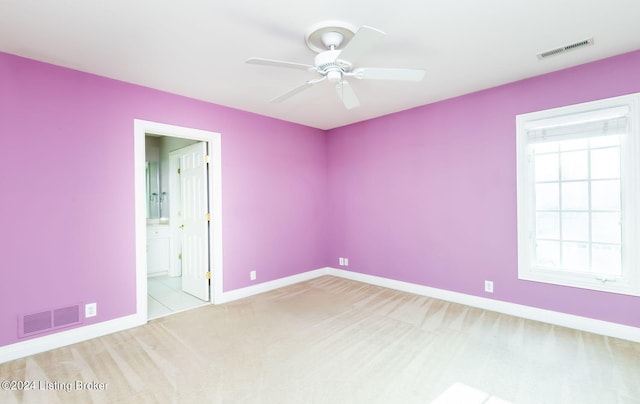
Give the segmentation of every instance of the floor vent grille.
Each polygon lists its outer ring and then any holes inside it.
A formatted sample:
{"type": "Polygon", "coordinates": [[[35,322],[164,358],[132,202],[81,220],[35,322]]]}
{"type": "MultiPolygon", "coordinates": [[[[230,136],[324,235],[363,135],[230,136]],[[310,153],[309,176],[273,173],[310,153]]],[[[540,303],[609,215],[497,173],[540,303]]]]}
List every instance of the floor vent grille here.
{"type": "Polygon", "coordinates": [[[594,41],[592,37],[587,39],[570,44],[560,47],[545,51],[537,54],[538,59],[544,59],[549,57],[554,56],[570,51],[582,48],[583,47],[593,45],[594,41]]]}
{"type": "Polygon", "coordinates": [[[62,328],[81,323],[82,321],[80,309],[81,305],[77,304],[60,308],[22,315],[18,316],[18,337],[22,338],[37,334],[62,328]]]}

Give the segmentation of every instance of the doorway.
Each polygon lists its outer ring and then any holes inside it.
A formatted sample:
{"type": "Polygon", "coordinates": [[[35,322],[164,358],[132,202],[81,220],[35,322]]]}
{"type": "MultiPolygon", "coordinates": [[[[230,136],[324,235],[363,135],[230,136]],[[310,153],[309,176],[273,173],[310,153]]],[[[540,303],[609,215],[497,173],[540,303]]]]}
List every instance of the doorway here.
{"type": "MultiPolygon", "coordinates": [[[[155,220],[147,221],[149,206],[147,163],[148,136],[161,139],[175,149],[177,145],[194,144],[181,152],[173,153],[165,164],[165,171],[171,170],[177,164],[180,170],[189,165],[198,166],[208,178],[208,187],[206,182],[198,188],[204,199],[208,219],[207,223],[200,220],[198,225],[204,233],[197,243],[192,242],[186,247],[205,250],[204,257],[187,268],[189,292],[212,303],[220,299],[222,294],[221,195],[221,154],[220,150],[221,136],[217,133],[147,121],[134,120],[135,156],[136,252],[136,275],[137,315],[146,319],[158,317],[158,307],[150,307],[157,303],[150,299],[151,294],[165,293],[174,296],[173,306],[178,308],[188,300],[175,295],[183,289],[182,275],[181,261],[177,261],[175,255],[183,253],[175,247],[177,243],[167,244],[166,253],[171,257],[166,264],[167,270],[157,272],[158,276],[149,277],[147,264],[157,262],[157,257],[151,255],[154,248],[149,248],[149,242],[155,242],[151,238],[147,224],[156,225],[155,220]],[[197,161],[203,162],[206,154],[209,164],[199,165],[192,162],[197,161]],[[176,163],[176,155],[180,160],[176,163]],[[203,231],[202,223],[206,223],[203,231]]],[[[169,212],[165,216],[159,215],[157,224],[166,224],[170,235],[182,239],[178,226],[185,225],[182,219],[178,221],[175,214],[171,217],[171,204],[179,203],[180,198],[176,199],[176,192],[171,191],[171,185],[176,188],[176,176],[171,175],[164,178],[168,192],[160,189],[156,192],[156,198],[163,197],[162,201],[165,212],[169,212]]],[[[162,212],[161,205],[155,210],[162,212]]],[[[189,173],[189,178],[198,178],[189,173]]],[[[193,237],[193,231],[187,233],[193,237]]]]}

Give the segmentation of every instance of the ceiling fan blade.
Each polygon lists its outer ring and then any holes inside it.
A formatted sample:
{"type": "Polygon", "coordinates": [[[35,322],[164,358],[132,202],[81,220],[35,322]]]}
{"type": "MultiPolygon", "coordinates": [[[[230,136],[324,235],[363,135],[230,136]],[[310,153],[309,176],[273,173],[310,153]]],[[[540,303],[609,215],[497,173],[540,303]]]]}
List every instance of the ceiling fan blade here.
{"type": "Polygon", "coordinates": [[[347,43],[338,56],[337,59],[352,65],[363,55],[368,51],[381,39],[386,35],[383,31],[367,26],[362,26],[356,33],[352,39],[347,43]]]}
{"type": "Polygon", "coordinates": [[[283,101],[300,92],[324,80],[327,77],[323,77],[316,80],[309,80],[301,85],[298,86],[290,90],[285,93],[270,100],[270,102],[274,103],[278,103],[283,101]]]}
{"type": "Polygon", "coordinates": [[[273,103],[278,103],[283,101],[300,92],[311,86],[312,85],[307,82],[305,82],[305,83],[294,88],[281,95],[274,98],[269,101],[273,103]]]}
{"type": "Polygon", "coordinates": [[[359,79],[372,80],[388,80],[411,81],[421,81],[425,74],[425,70],[419,69],[391,68],[360,68],[356,69],[347,75],[353,76],[359,79]]]}
{"type": "Polygon", "coordinates": [[[251,64],[279,67],[291,68],[305,70],[315,70],[314,66],[304,64],[289,62],[268,59],[258,58],[250,58],[246,60],[246,63],[251,64]]]}
{"type": "Polygon", "coordinates": [[[336,90],[339,97],[343,102],[344,106],[348,109],[352,109],[358,107],[360,103],[355,93],[352,88],[347,81],[343,80],[336,84],[336,90]]]}

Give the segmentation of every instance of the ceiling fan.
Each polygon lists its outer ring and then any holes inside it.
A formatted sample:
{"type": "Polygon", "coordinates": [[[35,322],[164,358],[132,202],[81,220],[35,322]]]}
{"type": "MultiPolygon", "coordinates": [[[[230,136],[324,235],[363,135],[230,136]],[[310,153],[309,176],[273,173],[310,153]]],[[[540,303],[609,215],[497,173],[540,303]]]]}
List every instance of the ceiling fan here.
{"type": "Polygon", "coordinates": [[[270,100],[272,102],[281,102],[304,90],[325,80],[334,84],[338,95],[347,109],[351,109],[360,105],[358,98],[346,78],[353,78],[363,80],[378,80],[419,81],[423,79],[425,71],[421,69],[393,68],[376,68],[362,67],[354,68],[354,63],[386,35],[383,31],[367,26],[360,27],[356,32],[351,25],[340,21],[327,21],[312,26],[305,38],[307,46],[317,54],[312,65],[259,58],[249,58],[245,63],[305,70],[318,73],[320,77],[308,80],[304,83],[270,100]]]}

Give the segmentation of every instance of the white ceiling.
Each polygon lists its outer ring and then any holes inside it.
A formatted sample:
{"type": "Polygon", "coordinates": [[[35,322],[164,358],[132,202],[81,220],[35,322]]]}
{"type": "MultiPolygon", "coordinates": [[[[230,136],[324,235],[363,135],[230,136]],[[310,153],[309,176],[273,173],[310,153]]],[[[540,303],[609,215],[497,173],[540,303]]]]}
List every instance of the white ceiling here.
{"type": "Polygon", "coordinates": [[[640,0],[384,0],[330,0],[307,2],[288,0],[239,0],[235,1],[197,0],[0,0],[0,51],[18,55],[322,129],[333,128],[630,51],[640,49],[640,0]],[[316,76],[307,71],[244,64],[249,56],[312,64],[315,54],[305,46],[304,37],[309,27],[323,20],[342,20],[357,26],[368,25],[384,31],[388,34],[370,53],[359,60],[355,66],[423,68],[427,71],[424,81],[417,83],[350,80],[362,106],[346,111],[329,82],[318,84],[279,104],[268,103],[270,99],[316,76]],[[543,60],[536,58],[537,53],[585,39],[594,37],[595,45],[543,60]]]}

